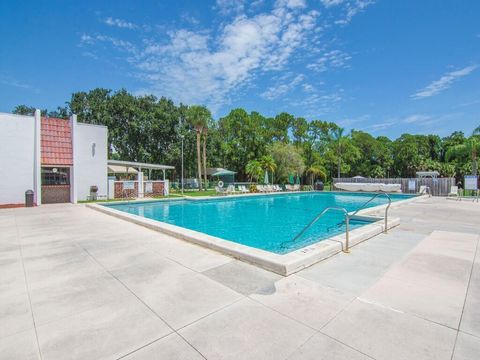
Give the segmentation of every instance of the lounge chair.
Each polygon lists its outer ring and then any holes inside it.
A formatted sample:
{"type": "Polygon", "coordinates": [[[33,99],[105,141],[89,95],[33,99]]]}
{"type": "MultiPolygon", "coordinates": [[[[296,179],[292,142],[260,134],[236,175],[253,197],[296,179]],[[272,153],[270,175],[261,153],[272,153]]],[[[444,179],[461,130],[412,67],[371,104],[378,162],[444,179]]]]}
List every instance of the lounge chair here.
{"type": "Polygon", "coordinates": [[[240,192],[243,193],[249,193],[249,191],[246,187],[245,185],[239,185],[238,187],[240,192]]]}
{"type": "Polygon", "coordinates": [[[460,199],[459,189],[458,186],[451,186],[450,191],[447,196],[447,197],[454,196],[460,199]]]}
{"type": "Polygon", "coordinates": [[[423,185],[421,186],[420,186],[419,190],[418,195],[423,195],[428,194],[429,196],[433,196],[431,195],[431,191],[430,187],[423,185]]]}
{"type": "Polygon", "coordinates": [[[218,187],[217,185],[215,188],[217,196],[218,195],[227,195],[227,189],[218,187]]]}
{"type": "Polygon", "coordinates": [[[262,193],[266,191],[263,185],[257,185],[257,190],[258,192],[262,192],[262,193]]]}
{"type": "Polygon", "coordinates": [[[274,190],[278,192],[281,192],[282,190],[279,185],[273,185],[274,190]]]}
{"type": "Polygon", "coordinates": [[[300,185],[299,184],[295,184],[294,186],[293,184],[293,191],[300,191],[300,185]]]}
{"type": "Polygon", "coordinates": [[[235,186],[233,185],[228,185],[226,192],[228,194],[234,194],[236,193],[235,186]]]}

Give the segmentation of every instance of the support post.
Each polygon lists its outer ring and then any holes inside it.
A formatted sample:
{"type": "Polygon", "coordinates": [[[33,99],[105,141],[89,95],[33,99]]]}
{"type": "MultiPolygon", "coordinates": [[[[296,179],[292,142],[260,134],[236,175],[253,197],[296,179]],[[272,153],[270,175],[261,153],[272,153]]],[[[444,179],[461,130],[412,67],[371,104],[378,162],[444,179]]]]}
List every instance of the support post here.
{"type": "Polygon", "coordinates": [[[137,174],[138,188],[138,198],[142,198],[144,197],[143,174],[142,170],[143,169],[139,168],[138,175],[137,174]]]}
{"type": "Polygon", "coordinates": [[[41,192],[41,111],[38,109],[36,109],[34,115],[34,190],[34,202],[37,206],[42,204],[41,197],[42,199],[41,192]]]}
{"type": "Polygon", "coordinates": [[[72,165],[70,169],[70,202],[76,204],[78,199],[77,196],[77,176],[75,166],[77,163],[76,138],[77,118],[77,114],[72,114],[70,118],[71,135],[72,147],[72,165]]]}

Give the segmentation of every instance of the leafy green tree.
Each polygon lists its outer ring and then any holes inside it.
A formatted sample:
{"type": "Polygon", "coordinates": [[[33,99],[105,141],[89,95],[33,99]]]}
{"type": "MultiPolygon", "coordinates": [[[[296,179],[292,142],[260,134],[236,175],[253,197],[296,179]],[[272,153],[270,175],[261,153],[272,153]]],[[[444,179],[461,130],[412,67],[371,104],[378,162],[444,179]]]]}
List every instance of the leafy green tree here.
{"type": "Polygon", "coordinates": [[[337,166],[337,177],[339,178],[343,169],[348,173],[350,169],[350,163],[354,161],[360,157],[360,152],[351,141],[349,137],[344,135],[344,129],[339,127],[332,130],[330,142],[328,143],[329,151],[327,154],[328,158],[330,158],[332,162],[335,162],[337,166]],[[348,162],[343,160],[348,158],[348,162]]]}
{"type": "Polygon", "coordinates": [[[220,119],[218,123],[218,130],[221,135],[222,141],[222,150],[225,166],[230,169],[238,171],[237,175],[239,179],[245,179],[245,165],[251,160],[257,159],[266,154],[266,148],[269,142],[268,137],[265,131],[266,123],[266,119],[257,112],[253,112],[249,114],[243,109],[234,109],[226,116],[220,119]]]}
{"type": "Polygon", "coordinates": [[[454,158],[469,157],[471,161],[472,167],[472,174],[477,176],[477,156],[480,151],[480,140],[475,136],[471,136],[462,144],[450,147],[445,156],[446,160],[448,161],[454,158]]]}
{"type": "Polygon", "coordinates": [[[250,182],[254,181],[253,180],[257,181],[261,177],[263,172],[262,167],[260,161],[256,160],[250,160],[247,164],[245,170],[245,172],[249,177],[250,182]]]}
{"type": "MultiPolygon", "coordinates": [[[[34,107],[29,106],[25,105],[21,104],[23,105],[18,105],[14,108],[12,112],[13,114],[22,115],[26,115],[33,116],[35,112],[36,108],[34,107]]],[[[43,109],[42,111],[41,109],[41,116],[46,116],[48,112],[47,109],[43,109]]]]}
{"type": "MultiPolygon", "coordinates": [[[[201,149],[201,145],[202,135],[206,126],[208,126],[208,121],[211,117],[211,113],[209,111],[205,106],[193,105],[188,108],[187,113],[187,118],[190,123],[193,127],[196,133],[197,145],[196,144],[197,152],[197,158],[198,180],[200,188],[202,187],[202,168],[201,149]]],[[[207,186],[206,177],[206,173],[205,176],[205,191],[207,186]]],[[[206,155],[204,155],[204,160],[206,163],[206,155]]],[[[206,164],[205,166],[205,172],[206,170],[206,164]]]]}
{"type": "Polygon", "coordinates": [[[292,145],[281,142],[274,142],[269,148],[269,152],[275,162],[277,167],[276,172],[276,177],[280,182],[284,182],[288,181],[289,175],[302,175],[305,169],[305,165],[302,157],[300,153],[297,148],[292,145]]]}
{"type": "Polygon", "coordinates": [[[275,171],[277,167],[275,162],[271,155],[263,155],[260,160],[261,169],[267,172],[271,172],[271,180],[273,184],[274,179],[273,174],[275,171]]]}

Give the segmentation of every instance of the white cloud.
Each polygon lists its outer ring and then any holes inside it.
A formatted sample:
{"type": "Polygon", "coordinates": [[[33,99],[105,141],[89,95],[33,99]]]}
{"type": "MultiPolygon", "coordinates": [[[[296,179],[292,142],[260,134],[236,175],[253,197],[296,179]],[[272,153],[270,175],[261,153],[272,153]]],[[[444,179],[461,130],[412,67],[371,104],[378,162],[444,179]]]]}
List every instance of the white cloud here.
{"type": "Polygon", "coordinates": [[[319,72],[324,72],[331,68],[343,68],[347,67],[347,63],[352,57],[348,54],[339,50],[333,50],[328,52],[327,52],[322,55],[313,63],[307,65],[307,68],[319,72]]]}
{"type": "Polygon", "coordinates": [[[474,71],[477,67],[477,65],[471,65],[459,70],[454,71],[446,73],[439,79],[431,83],[424,88],[419,90],[410,97],[416,99],[421,99],[429,97],[436,95],[445,90],[449,88],[453,83],[455,81],[460,78],[468,75],[474,71]]]}
{"type": "Polygon", "coordinates": [[[304,0],[278,0],[277,2],[277,6],[280,7],[284,7],[292,9],[297,8],[305,8],[306,6],[306,1],[304,0]]]}
{"type": "Polygon", "coordinates": [[[232,14],[230,13],[236,14],[244,12],[245,8],[244,0],[216,0],[216,7],[214,8],[218,9],[221,14],[225,15],[232,14]]]}
{"type": "Polygon", "coordinates": [[[403,119],[402,122],[410,124],[414,123],[419,124],[423,123],[431,119],[432,118],[428,115],[422,114],[413,114],[403,119]]]}
{"type": "Polygon", "coordinates": [[[328,8],[333,6],[337,6],[343,3],[345,1],[343,0],[320,0],[323,5],[328,8]]]}
{"type": "Polygon", "coordinates": [[[302,83],[305,78],[304,74],[299,74],[291,81],[287,83],[285,83],[270,87],[264,92],[260,95],[264,98],[268,100],[272,100],[277,98],[289,92],[294,89],[300,84],[302,83]]]}
{"type": "Polygon", "coordinates": [[[365,130],[370,130],[371,132],[375,132],[379,131],[384,130],[391,127],[392,126],[397,122],[394,121],[385,121],[387,122],[377,123],[372,125],[365,128],[365,130]]]}
{"type": "Polygon", "coordinates": [[[184,29],[170,32],[168,42],[164,44],[150,44],[143,49],[139,57],[133,60],[133,64],[139,71],[139,77],[148,83],[148,88],[143,89],[144,92],[152,92],[158,94],[167,94],[175,100],[190,103],[206,103],[214,110],[221,105],[228,103],[232,94],[262,72],[280,70],[285,66],[294,53],[307,40],[309,30],[314,28],[318,13],[314,11],[300,13],[290,7],[299,3],[282,2],[283,6],[278,5],[269,13],[263,13],[250,17],[245,15],[239,16],[221,28],[216,38],[207,33],[197,33],[184,29]]]}
{"type": "Polygon", "coordinates": [[[340,5],[342,9],[342,14],[340,18],[335,21],[335,24],[340,25],[345,25],[351,22],[354,16],[363,11],[370,5],[374,4],[375,0],[322,0],[323,5],[328,8],[336,7],[340,5]]]}
{"type": "Polygon", "coordinates": [[[104,21],[104,23],[110,26],[121,28],[132,29],[132,30],[138,27],[137,26],[135,24],[121,19],[109,17],[107,17],[104,21]]]}

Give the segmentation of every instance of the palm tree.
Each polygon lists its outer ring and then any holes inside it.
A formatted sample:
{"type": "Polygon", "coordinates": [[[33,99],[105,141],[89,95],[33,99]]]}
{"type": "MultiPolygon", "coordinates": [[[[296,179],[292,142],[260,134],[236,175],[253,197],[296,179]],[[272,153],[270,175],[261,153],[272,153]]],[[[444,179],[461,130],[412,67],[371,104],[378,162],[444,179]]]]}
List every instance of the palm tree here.
{"type": "Polygon", "coordinates": [[[260,165],[262,169],[263,170],[268,172],[269,171],[270,171],[272,175],[271,178],[273,184],[273,174],[277,167],[275,162],[271,155],[264,155],[260,160],[260,165]]]}
{"type": "MultiPolygon", "coordinates": [[[[187,112],[187,116],[188,120],[193,127],[196,133],[197,162],[198,175],[199,189],[202,190],[202,172],[201,149],[201,138],[205,127],[207,126],[208,120],[211,116],[210,112],[207,108],[203,106],[193,105],[188,108],[187,112]]],[[[204,148],[204,163],[206,160],[206,151],[204,148]]]]}
{"type": "Polygon", "coordinates": [[[207,190],[207,171],[206,148],[207,141],[208,125],[208,121],[207,124],[203,129],[203,164],[204,174],[205,190],[207,190]]]}
{"type": "Polygon", "coordinates": [[[473,136],[480,135],[480,125],[476,128],[475,128],[472,134],[473,136]]]}
{"type": "Polygon", "coordinates": [[[453,158],[465,156],[469,156],[472,162],[472,171],[473,175],[477,175],[477,154],[480,153],[480,140],[476,136],[472,136],[466,140],[463,144],[456,145],[448,149],[445,155],[446,161],[450,161],[453,158]]]}
{"type": "Polygon", "coordinates": [[[342,156],[343,144],[346,138],[343,134],[344,132],[344,128],[338,127],[337,129],[333,130],[333,136],[334,146],[337,158],[337,178],[340,178],[341,172],[341,166],[342,156]]]}
{"type": "Polygon", "coordinates": [[[247,163],[245,170],[246,173],[250,178],[251,183],[254,179],[258,181],[258,179],[262,174],[263,170],[262,169],[261,163],[257,160],[252,160],[247,163]]]}
{"type": "Polygon", "coordinates": [[[307,168],[305,172],[308,174],[310,174],[311,180],[311,184],[313,187],[314,183],[314,179],[319,177],[320,178],[323,180],[327,179],[326,178],[326,173],[325,168],[321,165],[313,164],[313,165],[307,168]]]}

